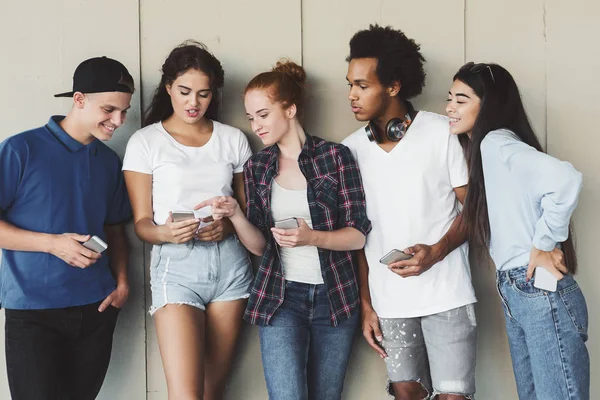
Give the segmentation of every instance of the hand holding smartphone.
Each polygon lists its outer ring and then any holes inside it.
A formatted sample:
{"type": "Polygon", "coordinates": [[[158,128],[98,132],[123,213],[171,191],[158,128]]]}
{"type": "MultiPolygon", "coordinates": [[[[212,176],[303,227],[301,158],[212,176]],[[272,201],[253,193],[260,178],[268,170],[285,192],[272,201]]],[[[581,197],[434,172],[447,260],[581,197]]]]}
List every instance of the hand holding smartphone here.
{"type": "Polygon", "coordinates": [[[195,215],[193,211],[174,211],[172,212],[173,222],[178,222],[196,218],[195,217],[195,215]]]}
{"type": "Polygon", "coordinates": [[[173,218],[173,222],[177,222],[184,221],[197,218],[200,219],[200,224],[198,230],[213,223],[214,221],[211,216],[201,217],[196,215],[195,211],[173,211],[172,214],[173,218]]]}
{"type": "Polygon", "coordinates": [[[397,249],[393,249],[385,255],[379,260],[380,263],[385,265],[389,265],[396,262],[401,261],[407,260],[413,257],[413,255],[411,254],[407,254],[402,251],[397,249]]]}
{"type": "Polygon", "coordinates": [[[94,235],[87,241],[81,244],[88,249],[100,254],[108,248],[108,245],[101,239],[98,236],[94,235]]]}
{"type": "Polygon", "coordinates": [[[299,227],[298,221],[297,218],[293,217],[277,221],[274,224],[275,228],[282,229],[294,229],[299,227]]]}

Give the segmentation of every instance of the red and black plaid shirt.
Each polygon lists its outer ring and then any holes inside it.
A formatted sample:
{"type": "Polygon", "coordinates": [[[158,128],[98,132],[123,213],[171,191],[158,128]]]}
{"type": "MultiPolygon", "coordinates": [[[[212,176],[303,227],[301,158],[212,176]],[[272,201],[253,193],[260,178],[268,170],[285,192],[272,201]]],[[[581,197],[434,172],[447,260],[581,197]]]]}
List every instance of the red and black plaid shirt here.
{"type": "MultiPolygon", "coordinates": [[[[366,214],[365,197],[359,169],[348,148],[343,145],[329,142],[319,138],[307,135],[306,142],[299,156],[299,167],[307,181],[307,191],[309,207],[314,230],[332,231],[346,227],[353,227],[365,235],[371,230],[371,224],[366,214]]],[[[266,245],[251,292],[244,319],[253,324],[267,325],[277,309],[284,302],[284,293],[285,281],[278,253],[275,249],[276,243],[270,230],[273,225],[271,210],[271,185],[278,172],[278,161],[279,149],[277,144],[264,149],[249,159],[244,168],[248,220],[259,228],[267,238],[266,245]]],[[[353,251],[334,251],[318,248],[323,280],[328,289],[331,321],[333,326],[350,317],[358,310],[359,296],[356,272],[356,259],[353,251]]]]}

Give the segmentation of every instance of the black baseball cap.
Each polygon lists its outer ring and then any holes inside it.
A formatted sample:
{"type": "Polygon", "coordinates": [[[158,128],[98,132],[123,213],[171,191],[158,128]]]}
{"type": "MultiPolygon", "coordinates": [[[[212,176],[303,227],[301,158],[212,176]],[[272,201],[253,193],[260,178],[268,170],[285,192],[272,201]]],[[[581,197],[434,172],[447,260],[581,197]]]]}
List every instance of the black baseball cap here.
{"type": "Polygon", "coordinates": [[[72,97],[75,92],[90,93],[115,92],[134,93],[134,82],[132,77],[124,65],[116,60],[103,56],[88,59],[79,64],[74,73],[73,78],[73,90],[65,93],[55,94],[54,97],[72,97]]]}

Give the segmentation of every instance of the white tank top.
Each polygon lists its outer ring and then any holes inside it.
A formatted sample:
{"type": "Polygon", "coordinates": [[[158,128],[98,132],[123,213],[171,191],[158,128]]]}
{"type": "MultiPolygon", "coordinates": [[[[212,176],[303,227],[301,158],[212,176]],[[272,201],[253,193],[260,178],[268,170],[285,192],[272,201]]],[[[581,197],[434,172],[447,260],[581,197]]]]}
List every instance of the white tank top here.
{"type": "MultiPolygon", "coordinates": [[[[289,281],[292,281],[311,284],[320,284],[324,283],[321,273],[321,267],[317,247],[313,246],[300,246],[292,248],[283,248],[278,246],[282,265],[284,278],[289,281]]],[[[271,209],[273,221],[277,221],[292,217],[301,218],[305,220],[308,226],[312,228],[312,222],[308,202],[306,189],[300,190],[290,190],[282,187],[273,179],[271,197],[271,209]]]]}

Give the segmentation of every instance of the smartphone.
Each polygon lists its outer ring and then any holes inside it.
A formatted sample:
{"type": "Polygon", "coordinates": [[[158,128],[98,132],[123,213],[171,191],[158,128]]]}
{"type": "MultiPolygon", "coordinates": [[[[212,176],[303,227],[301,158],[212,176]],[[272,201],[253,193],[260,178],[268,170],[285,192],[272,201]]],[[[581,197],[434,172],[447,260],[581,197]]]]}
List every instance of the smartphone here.
{"type": "Polygon", "coordinates": [[[97,236],[94,235],[87,241],[81,244],[88,249],[100,254],[108,248],[108,245],[101,239],[97,236]]]}
{"type": "Polygon", "coordinates": [[[534,278],[533,276],[534,281],[533,286],[539,289],[546,290],[546,291],[555,292],[557,289],[557,285],[558,281],[556,277],[550,272],[543,267],[539,266],[534,270],[534,278]]]}
{"type": "Polygon", "coordinates": [[[413,257],[413,255],[404,253],[404,252],[397,249],[393,249],[385,255],[378,261],[381,263],[387,265],[391,264],[395,262],[407,260],[413,257]]]}
{"type": "Polygon", "coordinates": [[[193,211],[174,211],[172,212],[173,220],[174,222],[178,222],[195,218],[195,215],[193,211]]]}
{"type": "Polygon", "coordinates": [[[297,218],[293,217],[292,218],[282,219],[284,220],[276,221],[274,224],[275,228],[282,229],[294,229],[299,227],[298,223],[297,218]]]}

